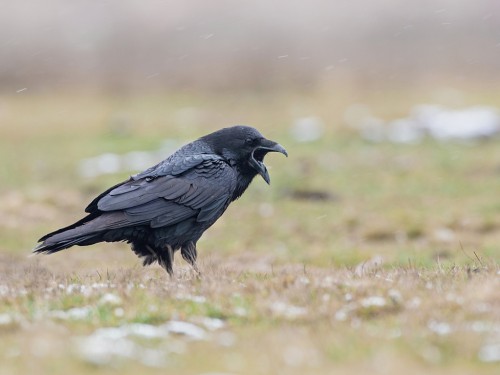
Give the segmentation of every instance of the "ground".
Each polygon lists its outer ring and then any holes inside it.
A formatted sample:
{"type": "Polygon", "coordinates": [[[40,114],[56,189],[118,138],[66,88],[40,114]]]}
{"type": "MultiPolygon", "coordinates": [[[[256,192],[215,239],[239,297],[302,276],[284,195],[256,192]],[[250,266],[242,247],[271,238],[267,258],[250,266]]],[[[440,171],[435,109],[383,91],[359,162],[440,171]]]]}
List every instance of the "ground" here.
{"type": "MultiPolygon", "coordinates": [[[[430,140],[415,145],[373,144],[361,139],[355,130],[345,125],[344,112],[353,104],[362,103],[383,119],[404,117],[414,104],[440,101],[434,90],[356,92],[345,89],[340,92],[228,95],[163,94],[144,96],[85,94],[48,95],[25,92],[0,98],[0,255],[0,373],[168,373],[185,374],[362,373],[497,374],[500,360],[500,199],[500,150],[497,139],[475,143],[440,143],[430,140]],[[203,275],[199,279],[181,259],[176,260],[175,276],[171,279],[158,266],[144,268],[125,244],[100,244],[87,248],[75,248],[55,255],[28,257],[39,236],[79,219],[87,203],[102,190],[136,171],[127,171],[90,178],[79,174],[79,160],[110,152],[121,154],[159,149],[166,139],[175,146],[218,128],[236,123],[251,124],[287,148],[290,158],[270,154],[266,160],[271,177],[271,187],[257,178],[247,192],[199,242],[199,264],[203,275]],[[295,119],[313,115],[323,120],[326,131],[318,141],[300,143],[288,131],[295,119]]],[[[498,91],[474,89],[462,92],[461,105],[500,105],[498,91]]]]}

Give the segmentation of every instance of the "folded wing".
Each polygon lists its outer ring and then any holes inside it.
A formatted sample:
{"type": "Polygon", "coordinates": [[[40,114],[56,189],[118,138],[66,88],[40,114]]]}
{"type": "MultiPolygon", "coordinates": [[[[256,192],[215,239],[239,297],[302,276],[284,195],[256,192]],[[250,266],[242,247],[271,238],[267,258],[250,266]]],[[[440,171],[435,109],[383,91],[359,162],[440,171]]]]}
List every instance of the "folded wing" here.
{"type": "Polygon", "coordinates": [[[146,224],[153,228],[173,225],[195,216],[197,222],[209,221],[217,218],[228,205],[236,184],[235,172],[226,162],[215,156],[210,158],[204,154],[204,158],[198,158],[198,163],[188,162],[183,163],[192,167],[176,175],[159,175],[154,172],[134,177],[122,184],[114,187],[104,193],[89,205],[88,209],[103,213],[120,211],[124,213],[127,220],[119,224],[125,226],[129,225],[146,224]]]}

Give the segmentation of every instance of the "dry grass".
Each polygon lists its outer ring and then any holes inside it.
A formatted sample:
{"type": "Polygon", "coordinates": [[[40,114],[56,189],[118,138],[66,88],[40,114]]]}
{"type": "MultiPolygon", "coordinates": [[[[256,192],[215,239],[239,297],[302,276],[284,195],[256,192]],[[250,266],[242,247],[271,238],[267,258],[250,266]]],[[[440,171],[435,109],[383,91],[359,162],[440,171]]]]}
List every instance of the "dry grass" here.
{"type": "MultiPolygon", "coordinates": [[[[273,259],[244,254],[230,258],[213,256],[201,262],[204,278],[198,279],[186,268],[179,265],[175,279],[169,279],[162,270],[133,267],[122,260],[122,251],[112,250],[104,255],[92,250],[91,258],[113,266],[95,265],[79,255],[74,260],[3,257],[0,281],[2,301],[2,367],[10,372],[61,373],[90,370],[96,366],[105,372],[117,370],[126,374],[135,372],[139,367],[149,367],[154,373],[156,366],[177,372],[194,373],[221,372],[226,373],[354,373],[370,370],[376,373],[442,373],[445,369],[459,374],[478,373],[495,373],[495,365],[487,363],[487,353],[499,339],[500,271],[495,265],[423,269],[411,266],[386,268],[370,265],[353,269],[312,267],[301,264],[273,266],[273,259]],[[149,363],[143,358],[129,358],[126,352],[101,359],[90,354],[82,345],[93,345],[81,340],[102,327],[125,327],[136,322],[157,326],[173,320],[189,322],[202,328],[207,336],[202,340],[172,334],[153,339],[135,338],[136,351],[147,349],[159,353],[165,362],[149,363]],[[207,317],[221,325],[216,330],[205,327],[207,317]],[[75,314],[75,308],[83,308],[83,315],[75,314]],[[64,263],[69,271],[60,271],[64,263]]],[[[105,353],[111,349],[101,342],[100,352],[105,353]]]]}
{"type": "MultiPolygon", "coordinates": [[[[0,108],[0,155],[4,161],[0,174],[0,252],[0,373],[187,373],[267,374],[288,373],[467,374],[497,374],[500,357],[500,268],[498,264],[500,232],[498,192],[500,188],[498,143],[489,142],[476,146],[427,142],[417,146],[373,145],[364,142],[342,124],[342,113],[350,103],[363,101],[388,119],[405,114],[412,103],[427,102],[427,94],[415,92],[402,96],[389,90],[385,95],[345,92],[343,96],[286,94],[273,96],[196,97],[168,96],[145,98],[67,97],[3,97],[0,108]],[[272,188],[257,180],[250,189],[200,241],[200,280],[179,260],[173,280],[157,267],[144,269],[124,244],[108,244],[74,249],[48,257],[26,257],[39,236],[78,218],[91,197],[124,175],[114,175],[86,181],[75,172],[78,160],[104,152],[155,149],[164,137],[187,139],[241,119],[262,129],[270,138],[278,140],[290,150],[290,159],[269,157],[272,188]],[[288,133],[288,125],[296,116],[319,115],[328,125],[323,139],[311,144],[296,143],[288,133]],[[116,132],[116,118],[126,119],[126,132],[116,132]]],[[[498,95],[468,95],[463,103],[500,105],[498,95]]]]}

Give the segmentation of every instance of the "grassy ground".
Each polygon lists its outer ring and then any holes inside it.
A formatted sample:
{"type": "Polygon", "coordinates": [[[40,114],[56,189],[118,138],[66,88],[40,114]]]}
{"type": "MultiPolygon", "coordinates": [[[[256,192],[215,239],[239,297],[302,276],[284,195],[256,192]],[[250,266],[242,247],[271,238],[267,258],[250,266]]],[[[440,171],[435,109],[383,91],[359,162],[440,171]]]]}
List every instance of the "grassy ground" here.
{"type": "MultiPolygon", "coordinates": [[[[369,144],[343,123],[343,112],[353,103],[365,103],[379,116],[389,119],[405,116],[413,104],[440,101],[428,91],[345,92],[339,93],[199,96],[193,95],[159,95],[148,97],[110,97],[95,95],[19,95],[0,97],[0,314],[0,373],[135,373],[139,372],[256,374],[279,373],[362,373],[497,374],[500,358],[500,199],[500,146],[494,141],[473,145],[427,141],[418,145],[369,144]],[[247,193],[208,231],[199,243],[202,280],[197,279],[180,259],[176,262],[176,278],[170,279],[157,267],[144,269],[125,244],[102,244],[87,248],[77,248],[48,257],[27,257],[39,236],[79,218],[90,199],[109,185],[127,177],[133,171],[90,179],[78,175],[78,160],[104,153],[158,149],[166,138],[180,144],[222,126],[243,122],[254,125],[289,149],[289,159],[271,154],[267,159],[273,186],[256,179],[247,193]],[[327,125],[323,139],[310,143],[296,143],[288,131],[295,117],[319,115],[327,125]]],[[[463,95],[462,104],[500,105],[498,92],[471,92],[463,95]]]]}

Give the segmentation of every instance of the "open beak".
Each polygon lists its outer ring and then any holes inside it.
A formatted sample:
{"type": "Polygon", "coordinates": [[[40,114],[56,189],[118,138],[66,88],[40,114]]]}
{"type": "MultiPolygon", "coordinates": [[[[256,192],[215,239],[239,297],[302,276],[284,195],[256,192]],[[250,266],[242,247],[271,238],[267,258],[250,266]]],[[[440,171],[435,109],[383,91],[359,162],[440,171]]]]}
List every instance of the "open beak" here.
{"type": "Polygon", "coordinates": [[[288,154],[284,147],[277,143],[266,139],[264,139],[259,146],[258,146],[253,150],[251,160],[250,158],[250,163],[266,182],[268,184],[270,184],[270,177],[266,167],[263,161],[263,157],[269,152],[278,152],[283,154],[288,158],[288,154]],[[260,157],[256,157],[256,153],[261,155],[258,156],[260,157]]]}

